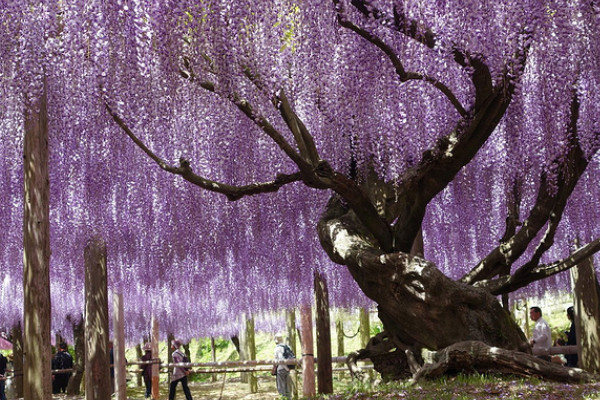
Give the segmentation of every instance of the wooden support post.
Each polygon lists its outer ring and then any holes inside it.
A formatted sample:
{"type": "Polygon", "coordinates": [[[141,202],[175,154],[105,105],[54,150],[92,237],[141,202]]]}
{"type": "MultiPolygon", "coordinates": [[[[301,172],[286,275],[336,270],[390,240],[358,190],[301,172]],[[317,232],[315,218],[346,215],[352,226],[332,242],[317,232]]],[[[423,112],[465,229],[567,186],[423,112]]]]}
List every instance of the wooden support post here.
{"type": "Polygon", "coordinates": [[[318,366],[317,371],[318,393],[325,394],[333,393],[332,361],[331,342],[331,337],[328,290],[326,280],[321,274],[315,271],[314,276],[314,286],[316,301],[316,326],[317,348],[317,360],[318,366]]]}
{"type": "Polygon", "coordinates": [[[15,371],[19,371],[19,375],[15,376],[13,379],[15,390],[15,394],[16,398],[23,398],[23,340],[22,329],[19,321],[11,330],[11,337],[13,345],[13,368],[15,371]]]}
{"type": "Polygon", "coordinates": [[[303,397],[314,397],[316,393],[315,388],[314,352],[314,348],[312,326],[312,312],[310,306],[306,305],[300,308],[301,318],[301,337],[302,357],[303,391],[303,397]]]}
{"type": "MultiPolygon", "coordinates": [[[[212,337],[210,338],[211,350],[211,358],[212,362],[216,362],[216,354],[215,341],[214,337],[212,337]]],[[[217,376],[216,374],[212,374],[211,379],[212,382],[216,382],[217,378],[217,376]]]]}
{"type": "Polygon", "coordinates": [[[114,346],[113,350],[114,354],[114,372],[115,398],[118,400],[127,400],[126,385],[126,374],[125,349],[124,326],[124,314],[123,297],[122,293],[113,293],[113,320],[114,342],[114,346]]]}
{"type": "MultiPolygon", "coordinates": [[[[294,309],[290,309],[286,311],[286,324],[288,339],[288,344],[298,359],[299,352],[297,352],[296,340],[297,342],[296,325],[296,315],[294,309]]],[[[293,393],[293,398],[298,398],[298,389],[299,375],[296,369],[290,371],[290,376],[294,384],[292,389],[293,393]]]]}
{"type": "Polygon", "coordinates": [[[109,352],[109,333],[106,254],[106,246],[102,239],[93,238],[88,241],[84,251],[85,273],[85,352],[86,356],[85,369],[85,400],[105,400],[111,398],[111,388],[109,352]]]}
{"type": "MultiPolygon", "coordinates": [[[[139,360],[142,358],[143,354],[142,350],[142,346],[139,342],[135,347],[136,355],[136,359],[139,360]]],[[[143,383],[142,375],[143,374],[139,373],[135,375],[136,377],[136,386],[141,387],[143,383]]]]}
{"type": "MultiPolygon", "coordinates": [[[[173,333],[167,333],[167,363],[170,363],[169,364],[173,362],[173,358],[172,356],[173,350],[171,346],[171,344],[175,339],[175,337],[173,333]]],[[[170,382],[173,371],[173,369],[169,367],[167,375],[167,381],[170,382]]]]}
{"type": "Polygon", "coordinates": [[[600,374],[600,290],[593,264],[593,259],[591,258],[570,269],[571,273],[572,285],[575,296],[575,322],[578,351],[578,367],[592,373],[600,374]]]}
{"type": "MultiPolygon", "coordinates": [[[[345,357],[344,338],[344,334],[343,321],[340,314],[336,321],[337,348],[337,357],[345,357]]],[[[339,378],[344,378],[344,373],[342,370],[339,374],[339,378]]],[[[339,367],[343,367],[343,363],[337,366],[339,367]]]]}
{"type": "MultiPolygon", "coordinates": [[[[152,359],[159,359],[159,326],[157,318],[153,314],[152,319],[152,334],[151,343],[152,359]]],[[[152,366],[152,400],[159,400],[160,396],[159,391],[159,367],[160,367],[158,363],[154,363],[152,366]]]]}
{"type": "MultiPolygon", "coordinates": [[[[247,354],[248,348],[247,341],[246,316],[244,313],[241,317],[242,319],[241,323],[242,329],[240,330],[239,341],[239,360],[248,360],[248,352],[247,354]]],[[[248,383],[248,376],[247,372],[240,372],[240,381],[243,383],[248,383]]]]}
{"type": "Polygon", "coordinates": [[[370,339],[370,319],[369,312],[366,308],[361,308],[359,312],[360,332],[360,344],[363,349],[365,349],[370,339]]]}
{"type": "MultiPolygon", "coordinates": [[[[255,332],[254,325],[254,317],[249,317],[246,322],[247,351],[248,358],[251,360],[256,360],[255,332]]],[[[248,380],[250,393],[258,393],[258,385],[256,376],[254,372],[248,372],[248,380]]]]}
{"type": "Polygon", "coordinates": [[[294,353],[294,354],[298,354],[296,350],[296,339],[297,341],[296,334],[296,318],[294,309],[290,309],[286,311],[286,324],[288,340],[288,344],[294,353]]]}
{"type": "Polygon", "coordinates": [[[23,225],[23,287],[24,293],[23,316],[24,326],[23,345],[24,363],[23,368],[24,386],[24,398],[30,400],[46,400],[52,398],[51,351],[50,335],[51,309],[49,268],[50,257],[49,224],[49,184],[48,161],[48,122],[46,84],[44,79],[42,93],[36,101],[26,103],[24,117],[24,150],[23,154],[24,180],[23,225]]]}
{"type": "Polygon", "coordinates": [[[75,353],[74,366],[73,364],[74,373],[69,380],[66,393],[69,395],[79,395],[81,390],[80,390],[85,370],[85,331],[83,314],[73,318],[70,315],[68,318],[72,325],[74,341],[73,345],[75,353]]]}

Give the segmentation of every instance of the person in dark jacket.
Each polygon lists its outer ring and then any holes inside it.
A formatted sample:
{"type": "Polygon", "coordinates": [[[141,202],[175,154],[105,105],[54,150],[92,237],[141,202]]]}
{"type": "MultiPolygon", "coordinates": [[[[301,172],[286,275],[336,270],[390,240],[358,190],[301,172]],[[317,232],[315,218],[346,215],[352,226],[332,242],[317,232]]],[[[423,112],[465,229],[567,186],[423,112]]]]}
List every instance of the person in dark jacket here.
{"type": "MultiPolygon", "coordinates": [[[[146,390],[145,394],[145,398],[151,398],[152,380],[152,364],[145,364],[141,365],[142,375],[144,382],[146,390]]],[[[142,356],[141,361],[152,361],[151,343],[145,343],[144,348],[145,354],[142,356]]]]}
{"type": "MultiPolygon", "coordinates": [[[[72,356],[67,352],[67,343],[60,343],[59,347],[59,351],[55,354],[52,360],[52,369],[57,370],[72,369],[73,365],[73,361],[72,356]]],[[[53,374],[53,394],[66,393],[68,382],[72,372],[64,372],[62,373],[57,373],[53,374]]]]}
{"type": "MultiPolygon", "coordinates": [[[[571,321],[571,325],[569,331],[566,331],[567,339],[566,345],[577,345],[576,334],[574,316],[574,310],[572,306],[566,309],[568,319],[571,321]]],[[[565,356],[567,361],[566,366],[571,367],[577,367],[578,363],[578,354],[570,354],[565,356]]]]}

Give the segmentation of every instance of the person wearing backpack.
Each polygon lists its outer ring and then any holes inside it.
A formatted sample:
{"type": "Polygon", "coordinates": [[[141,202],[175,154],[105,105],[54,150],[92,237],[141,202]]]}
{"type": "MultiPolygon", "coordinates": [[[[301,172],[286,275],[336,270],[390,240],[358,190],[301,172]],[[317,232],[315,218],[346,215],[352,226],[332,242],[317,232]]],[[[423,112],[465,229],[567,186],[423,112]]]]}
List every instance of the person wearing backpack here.
{"type": "MultiPolygon", "coordinates": [[[[183,390],[187,400],[193,400],[189,389],[187,381],[187,377],[189,374],[189,369],[184,367],[174,367],[173,373],[171,379],[169,390],[169,400],[175,400],[175,392],[177,384],[181,382],[183,390]]],[[[174,350],[172,354],[173,363],[179,363],[190,362],[185,355],[180,349],[182,343],[178,340],[174,340],[170,343],[173,350],[174,350]]]]}
{"type": "MultiPolygon", "coordinates": [[[[291,366],[284,364],[278,364],[276,371],[276,385],[279,394],[285,398],[290,399],[292,392],[292,384],[290,374],[290,370],[295,366],[291,366]]],[[[285,343],[281,334],[276,334],[274,338],[276,343],[275,352],[275,359],[277,362],[295,358],[295,357],[290,347],[285,343]]]]}
{"type": "MultiPolygon", "coordinates": [[[[59,350],[54,356],[52,360],[52,369],[55,370],[72,369],[73,365],[73,361],[72,356],[67,352],[67,343],[59,343],[59,350]]],[[[68,382],[72,372],[65,372],[63,373],[57,373],[53,375],[53,394],[66,393],[68,382]]]]}
{"type": "Polygon", "coordinates": [[[5,377],[7,365],[7,359],[1,352],[0,355],[0,400],[6,400],[5,389],[6,377],[5,377]]]}

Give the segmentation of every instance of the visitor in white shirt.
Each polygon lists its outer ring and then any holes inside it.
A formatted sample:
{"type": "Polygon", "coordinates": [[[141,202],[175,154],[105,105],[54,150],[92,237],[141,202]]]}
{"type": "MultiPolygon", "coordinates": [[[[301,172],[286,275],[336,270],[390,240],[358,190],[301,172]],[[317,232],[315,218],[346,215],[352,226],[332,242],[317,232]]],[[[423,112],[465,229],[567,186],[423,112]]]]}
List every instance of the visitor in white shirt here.
{"type": "Polygon", "coordinates": [[[533,332],[532,338],[529,340],[532,347],[533,354],[547,361],[551,361],[548,352],[552,344],[552,340],[550,327],[542,317],[542,310],[538,307],[530,307],[530,319],[536,322],[533,332]]]}

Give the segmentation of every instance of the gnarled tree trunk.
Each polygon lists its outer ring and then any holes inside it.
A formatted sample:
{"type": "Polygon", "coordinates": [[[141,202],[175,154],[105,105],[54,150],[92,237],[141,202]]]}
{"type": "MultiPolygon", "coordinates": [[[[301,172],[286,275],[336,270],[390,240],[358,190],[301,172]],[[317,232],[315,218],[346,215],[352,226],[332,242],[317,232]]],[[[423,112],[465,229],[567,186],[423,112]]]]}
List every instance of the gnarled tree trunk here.
{"type": "MultiPolygon", "coordinates": [[[[379,316],[384,325],[388,340],[394,345],[387,349],[414,350],[424,347],[435,351],[461,341],[478,341],[505,349],[529,351],[529,346],[521,330],[494,296],[486,290],[451,280],[426,259],[401,252],[385,253],[377,246],[354,213],[333,197],[319,224],[319,234],[322,245],[334,261],[347,266],[364,293],[378,304],[379,316]]],[[[385,368],[388,374],[402,376],[401,372],[392,373],[388,364],[385,368]]]]}

